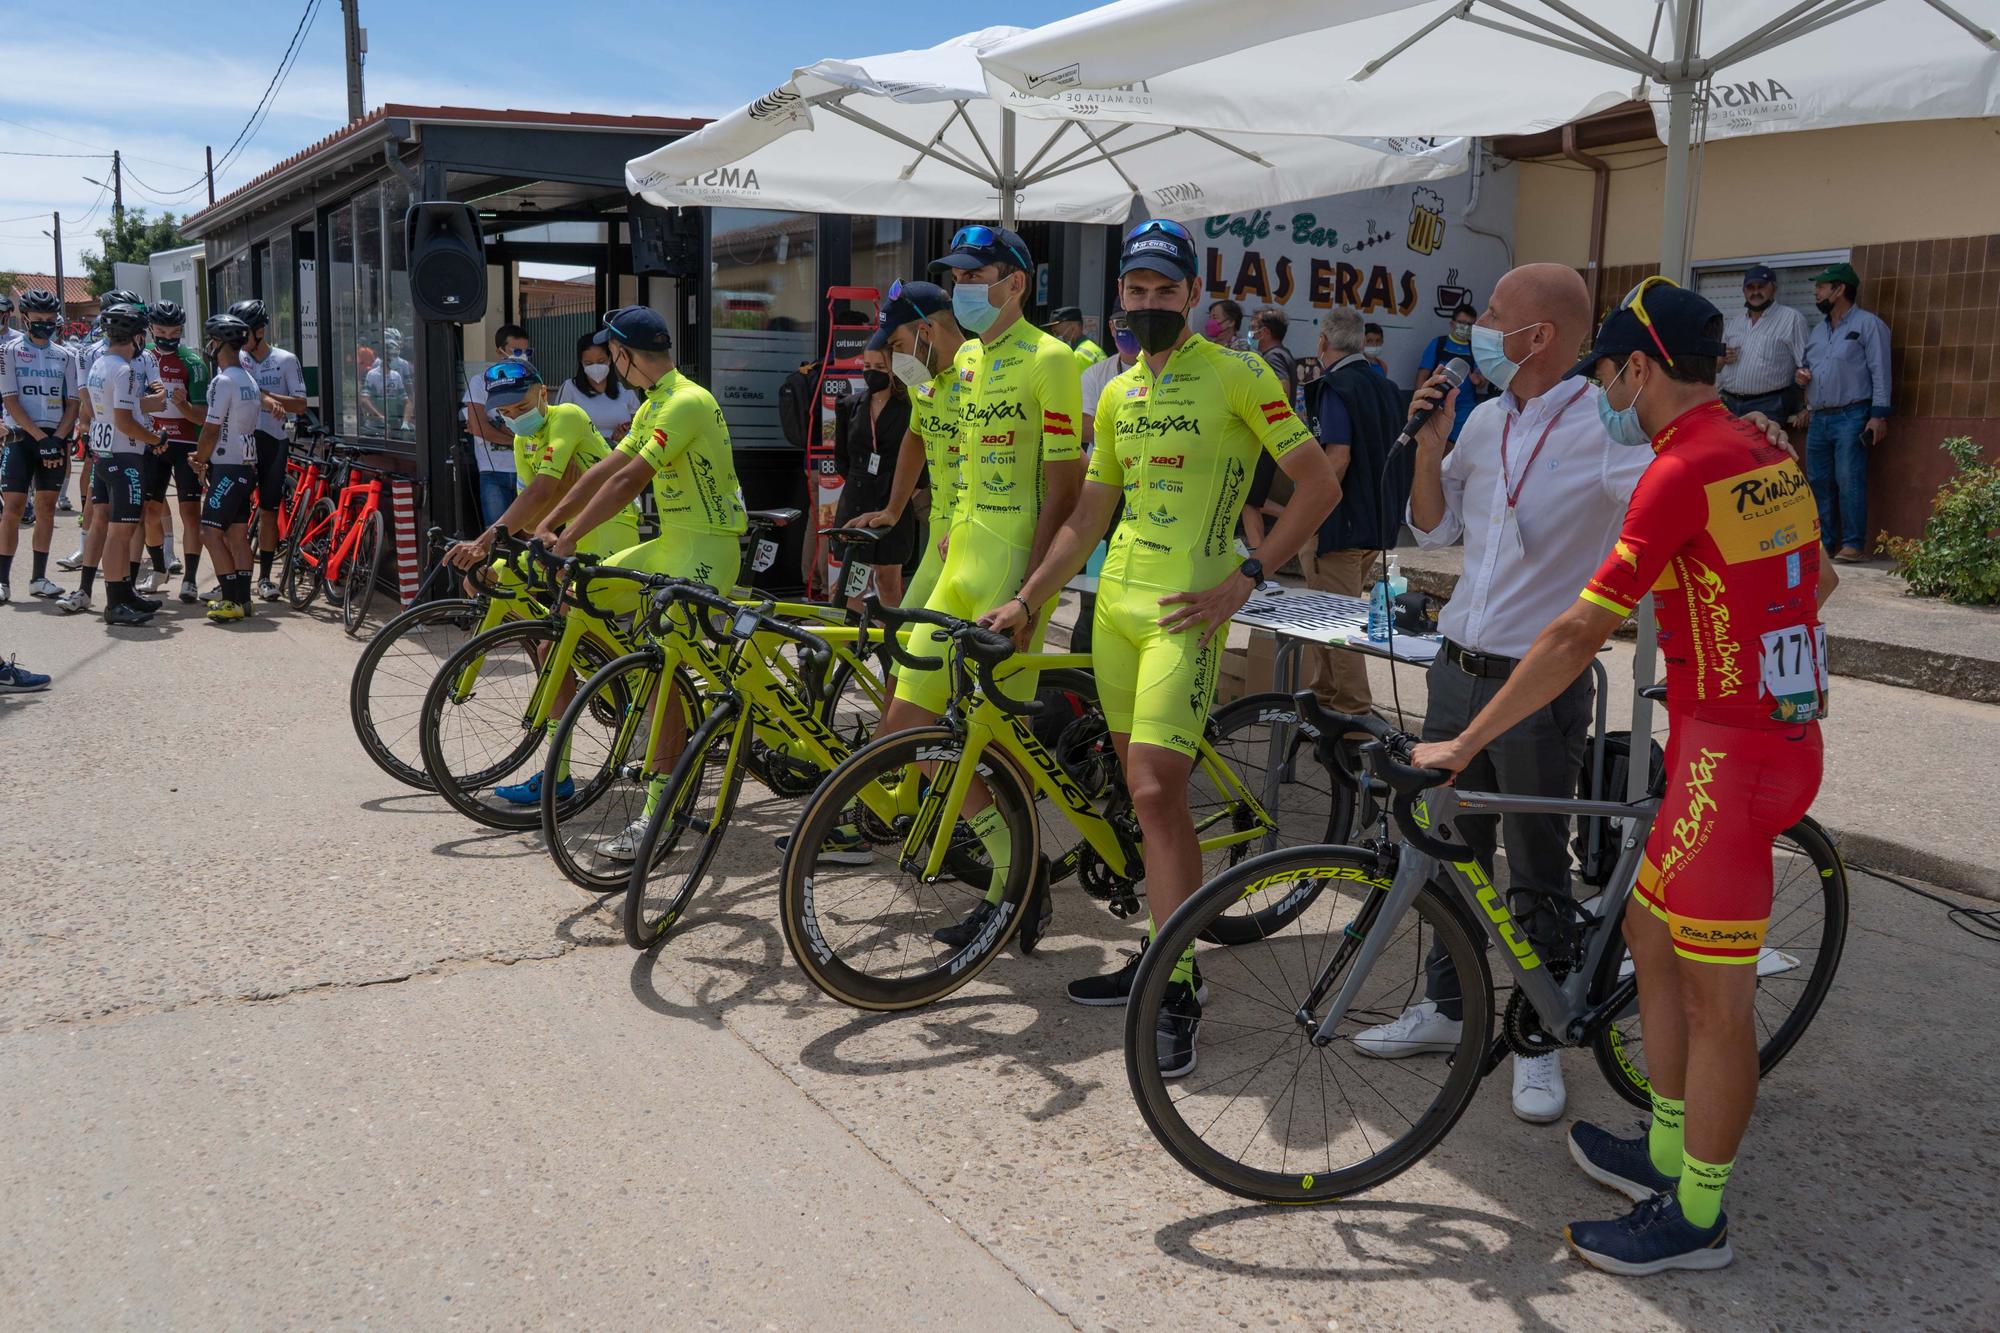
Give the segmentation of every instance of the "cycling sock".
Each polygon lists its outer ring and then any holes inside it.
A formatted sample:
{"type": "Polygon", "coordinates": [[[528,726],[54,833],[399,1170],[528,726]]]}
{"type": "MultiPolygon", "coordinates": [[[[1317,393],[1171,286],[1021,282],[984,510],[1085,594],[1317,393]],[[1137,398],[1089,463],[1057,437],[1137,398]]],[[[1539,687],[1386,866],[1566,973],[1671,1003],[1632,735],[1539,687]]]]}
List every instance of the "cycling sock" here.
{"type": "Polygon", "coordinates": [[[1194,955],[1192,943],[1183,952],[1176,962],[1170,977],[1170,983],[1182,983],[1192,986],[1194,982],[1194,955]]]}
{"type": "Polygon", "coordinates": [[[235,593],[233,600],[246,605],[251,601],[251,581],[248,572],[241,572],[232,576],[235,593]]]}
{"type": "Polygon", "coordinates": [[[1695,1226],[1705,1229],[1714,1227],[1721,1213],[1723,1193],[1733,1169],[1733,1161],[1719,1164],[1704,1162],[1684,1153],[1683,1158],[1684,1167],[1677,1190],[1677,1197],[1684,1217],[1695,1226]]]}
{"type": "Polygon", "coordinates": [[[0,555],[0,583],[11,583],[11,572],[14,555],[10,554],[0,555]]]}
{"type": "Polygon", "coordinates": [[[49,552],[45,550],[32,552],[33,579],[40,580],[45,578],[49,561],[49,552]]]}
{"type": "Polygon", "coordinates": [[[276,552],[270,551],[260,551],[258,557],[258,563],[261,579],[268,581],[270,576],[276,552]]]}
{"type": "Polygon", "coordinates": [[[195,581],[201,557],[199,551],[189,551],[186,555],[184,562],[184,577],[190,581],[195,581]]]}
{"type": "MultiPolygon", "coordinates": [[[[569,747],[567,743],[558,756],[556,779],[558,783],[570,779],[569,752],[569,747]]],[[[552,721],[545,726],[545,733],[551,740],[560,722],[552,721]]]]}
{"type": "Polygon", "coordinates": [[[146,548],[154,571],[161,574],[165,574],[167,569],[167,561],[163,545],[153,545],[146,548]]]}
{"type": "Polygon", "coordinates": [[[1665,1098],[1655,1091],[1651,1093],[1653,1115],[1647,1136],[1650,1156],[1654,1168],[1665,1175],[1678,1177],[1682,1166],[1684,1151],[1684,1133],[1685,1101],[1665,1098]]]}
{"type": "Polygon", "coordinates": [[[106,579],[107,606],[116,606],[130,603],[132,599],[131,585],[129,579],[125,581],[106,579]]]}
{"type": "Polygon", "coordinates": [[[646,788],[647,795],[641,814],[641,819],[649,821],[663,797],[667,782],[667,775],[659,775],[648,780],[646,788]]]}
{"type": "Polygon", "coordinates": [[[168,531],[163,536],[161,548],[167,562],[171,563],[174,555],[175,541],[172,531],[168,531]]]}
{"type": "Polygon", "coordinates": [[[129,572],[127,582],[136,582],[142,566],[140,561],[135,559],[129,562],[129,572]]]}
{"type": "Polygon", "coordinates": [[[86,566],[80,567],[80,590],[86,598],[91,595],[98,571],[96,566],[86,566]]]}
{"type": "Polygon", "coordinates": [[[968,819],[969,826],[988,854],[992,870],[986,901],[997,904],[1001,900],[1011,867],[1011,836],[1003,816],[996,804],[990,806],[968,819]]]}

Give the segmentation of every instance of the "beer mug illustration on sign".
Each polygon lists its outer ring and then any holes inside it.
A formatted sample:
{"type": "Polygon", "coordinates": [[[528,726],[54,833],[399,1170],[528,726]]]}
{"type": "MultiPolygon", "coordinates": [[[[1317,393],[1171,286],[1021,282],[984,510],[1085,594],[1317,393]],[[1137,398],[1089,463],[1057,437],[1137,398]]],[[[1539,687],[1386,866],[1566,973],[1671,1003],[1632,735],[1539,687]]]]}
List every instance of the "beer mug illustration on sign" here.
{"type": "Polygon", "coordinates": [[[1425,255],[1435,254],[1442,245],[1446,224],[1443,214],[1443,198],[1434,191],[1421,187],[1413,191],[1406,245],[1412,252],[1425,255]]]}

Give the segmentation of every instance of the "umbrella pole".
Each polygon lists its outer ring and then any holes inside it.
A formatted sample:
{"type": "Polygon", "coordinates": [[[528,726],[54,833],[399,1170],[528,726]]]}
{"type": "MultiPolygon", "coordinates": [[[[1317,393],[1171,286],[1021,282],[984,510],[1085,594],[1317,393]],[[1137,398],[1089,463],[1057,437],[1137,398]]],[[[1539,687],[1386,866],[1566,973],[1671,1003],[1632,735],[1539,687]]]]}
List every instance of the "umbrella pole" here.
{"type": "MultiPolygon", "coordinates": [[[[1669,84],[1668,140],[1664,189],[1664,211],[1661,237],[1660,272],[1682,284],[1688,280],[1691,237],[1687,204],[1689,188],[1690,148],[1695,80],[1683,78],[1669,84]]],[[[1636,617],[1638,644],[1633,667],[1633,714],[1626,800],[1644,800],[1650,784],[1650,746],[1653,704],[1639,693],[1655,682],[1657,631],[1653,599],[1650,594],[1641,601],[1636,617]]]]}
{"type": "Polygon", "coordinates": [[[998,185],[999,221],[1001,226],[1011,229],[1016,225],[1016,203],[1017,183],[1016,160],[1016,112],[1003,108],[1001,115],[1000,142],[1000,168],[998,185]]]}

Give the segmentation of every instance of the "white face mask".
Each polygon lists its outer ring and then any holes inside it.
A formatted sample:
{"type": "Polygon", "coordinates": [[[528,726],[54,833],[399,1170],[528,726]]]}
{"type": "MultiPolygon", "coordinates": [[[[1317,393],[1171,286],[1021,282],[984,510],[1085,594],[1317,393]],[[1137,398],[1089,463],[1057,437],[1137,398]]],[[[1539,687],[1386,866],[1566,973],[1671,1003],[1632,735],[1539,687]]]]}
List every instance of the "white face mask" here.
{"type": "Polygon", "coordinates": [[[1379,345],[1364,345],[1363,352],[1365,357],[1370,360],[1380,360],[1384,352],[1384,346],[1379,345]]]}
{"type": "Polygon", "coordinates": [[[915,389],[928,382],[933,377],[924,362],[913,356],[902,352],[894,352],[891,356],[891,366],[895,375],[906,387],[915,389]]]}
{"type": "Polygon", "coordinates": [[[583,368],[586,377],[594,384],[602,385],[608,380],[611,370],[608,362],[586,363],[583,368]]]}

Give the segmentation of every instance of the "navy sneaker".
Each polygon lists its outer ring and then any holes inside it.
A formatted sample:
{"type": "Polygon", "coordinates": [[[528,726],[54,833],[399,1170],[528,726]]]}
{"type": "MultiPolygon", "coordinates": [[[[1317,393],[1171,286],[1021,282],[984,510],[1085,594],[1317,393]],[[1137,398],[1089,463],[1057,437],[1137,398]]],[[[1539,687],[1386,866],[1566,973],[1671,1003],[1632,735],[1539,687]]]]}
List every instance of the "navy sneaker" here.
{"type": "Polygon", "coordinates": [[[962,949],[977,939],[1000,910],[999,905],[982,899],[966,917],[956,923],[935,929],[932,933],[932,938],[955,949],[962,949]]]}
{"type": "MultiPolygon", "coordinates": [[[[494,795],[511,804],[519,806],[538,805],[541,798],[542,774],[536,773],[523,783],[495,787],[494,795]]],[[[556,785],[556,796],[560,799],[570,799],[574,794],[574,779],[566,776],[556,785]]]]}
{"type": "Polygon", "coordinates": [[[47,689],[51,680],[50,676],[30,671],[19,666],[16,659],[11,658],[0,664],[0,693],[18,693],[35,692],[47,689]]]}
{"type": "Polygon", "coordinates": [[[1181,1078],[1192,1072],[1196,1065],[1195,1039],[1202,1014],[1202,1006],[1192,986],[1186,983],[1171,982],[1168,986],[1156,1019],[1156,1055],[1160,1076],[1165,1079],[1181,1078]]]}
{"type": "Polygon", "coordinates": [[[1573,1125],[1568,1136],[1569,1153],[1585,1174],[1595,1181],[1621,1193],[1636,1202],[1641,1202],[1661,1192],[1672,1192],[1677,1186],[1679,1177],[1663,1174],[1653,1165],[1646,1133],[1631,1139],[1618,1138],[1591,1123],[1579,1121],[1573,1125]]]}
{"type": "Polygon", "coordinates": [[[1580,1257],[1598,1269],[1619,1275],[1640,1276],[1676,1269],[1709,1270],[1725,1267],[1732,1261],[1726,1214],[1719,1215],[1713,1227],[1697,1228],[1684,1217],[1675,1193],[1667,1192],[1648,1197],[1623,1218],[1603,1221],[1576,1222],[1564,1227],[1564,1237],[1580,1257]]]}

